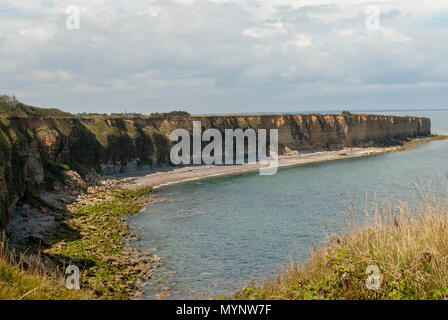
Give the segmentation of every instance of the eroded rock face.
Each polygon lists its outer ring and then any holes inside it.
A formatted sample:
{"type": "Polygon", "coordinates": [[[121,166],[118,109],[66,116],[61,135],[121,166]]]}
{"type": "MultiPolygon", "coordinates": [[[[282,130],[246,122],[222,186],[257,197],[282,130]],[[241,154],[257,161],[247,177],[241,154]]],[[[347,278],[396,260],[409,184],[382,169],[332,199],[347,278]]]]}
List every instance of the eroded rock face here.
{"type": "MultiPolygon", "coordinates": [[[[10,217],[10,212],[11,202],[9,196],[8,188],[5,177],[5,174],[6,169],[4,165],[0,166],[0,229],[4,229],[10,217]]],[[[0,160],[1,160],[3,165],[4,157],[0,156],[0,160]]]]}
{"type": "Polygon", "coordinates": [[[57,156],[58,150],[59,145],[60,147],[60,143],[59,138],[60,140],[59,134],[56,130],[52,129],[44,128],[40,128],[37,130],[36,137],[42,152],[49,158],[55,159],[57,156]]]}
{"type": "Polygon", "coordinates": [[[106,174],[170,165],[170,134],[174,129],[183,128],[192,132],[192,121],[201,121],[203,129],[216,128],[222,132],[226,129],[279,129],[279,150],[286,154],[297,154],[297,150],[324,149],[340,148],[346,146],[357,147],[390,145],[406,138],[431,135],[431,121],[426,118],[371,115],[313,114],[283,114],[277,115],[179,116],[164,118],[145,117],[125,118],[103,116],[91,117],[75,117],[65,116],[50,118],[0,118],[0,159],[2,163],[0,170],[0,228],[4,229],[10,219],[12,204],[23,196],[26,191],[43,189],[53,185],[63,185],[81,192],[87,188],[82,177],[93,171],[106,174]]]}
{"type": "Polygon", "coordinates": [[[344,146],[358,147],[390,145],[409,137],[426,136],[431,135],[431,124],[429,119],[418,117],[404,117],[373,115],[315,114],[286,114],[282,115],[261,115],[239,116],[215,116],[193,117],[202,122],[205,128],[213,127],[222,130],[230,128],[279,129],[279,145],[298,150],[311,150],[319,148],[336,148],[344,146]]]}
{"type": "Polygon", "coordinates": [[[33,185],[41,185],[44,181],[44,171],[40,154],[38,147],[38,143],[37,140],[32,140],[29,146],[26,150],[22,150],[21,155],[25,160],[24,171],[24,175],[25,181],[33,185]]]}
{"type": "Polygon", "coordinates": [[[84,193],[86,192],[88,188],[87,184],[77,172],[72,170],[69,170],[64,172],[64,183],[65,187],[71,191],[73,194],[73,190],[74,191],[78,193],[84,193]]]}

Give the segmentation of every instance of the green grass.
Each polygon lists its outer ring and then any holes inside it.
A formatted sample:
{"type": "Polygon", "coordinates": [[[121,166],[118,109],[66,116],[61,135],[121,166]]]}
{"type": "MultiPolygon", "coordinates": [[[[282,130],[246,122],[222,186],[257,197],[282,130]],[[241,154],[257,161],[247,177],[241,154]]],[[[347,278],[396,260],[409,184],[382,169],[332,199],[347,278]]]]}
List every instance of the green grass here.
{"type": "Polygon", "coordinates": [[[7,136],[5,135],[1,129],[0,130],[0,147],[4,154],[10,153],[9,152],[9,148],[10,148],[7,136]]]}
{"type": "Polygon", "coordinates": [[[135,269],[137,262],[124,250],[125,244],[125,239],[131,235],[129,228],[121,218],[134,214],[140,211],[146,203],[145,197],[149,196],[152,188],[144,188],[137,190],[113,190],[98,195],[102,199],[92,204],[77,204],[71,209],[76,215],[68,222],[72,231],[61,230],[60,236],[64,239],[45,252],[51,254],[53,258],[61,264],[73,263],[82,268],[83,275],[82,282],[84,286],[94,291],[98,298],[109,299],[128,299],[136,289],[137,276],[143,273],[150,274],[152,268],[150,264],[156,261],[151,258],[147,258],[144,265],[140,265],[140,270],[135,269]]]}
{"type": "Polygon", "coordinates": [[[41,118],[54,117],[52,118],[61,117],[71,117],[71,114],[62,111],[58,109],[53,108],[49,109],[45,108],[40,108],[26,105],[18,101],[13,97],[9,97],[5,95],[0,95],[0,116],[16,117],[21,118],[41,118]]]}
{"type": "Polygon", "coordinates": [[[129,299],[137,289],[137,278],[146,275],[151,276],[153,266],[157,264],[153,257],[136,260],[125,250],[126,238],[131,235],[129,227],[122,219],[126,216],[139,212],[147,202],[152,188],[144,188],[136,190],[105,190],[99,194],[100,200],[94,203],[76,204],[71,208],[74,215],[54,237],[61,238],[52,247],[45,250],[45,255],[53,260],[59,267],[52,276],[46,272],[39,261],[25,269],[21,262],[16,263],[11,254],[0,245],[0,300],[37,299],[65,300],[82,299],[129,299]],[[70,264],[77,265],[81,270],[82,290],[69,290],[64,287],[64,275],[59,270],[70,264]]]}
{"type": "Polygon", "coordinates": [[[27,268],[23,267],[22,263],[16,261],[12,258],[12,254],[0,243],[0,300],[81,300],[94,298],[93,294],[87,290],[82,291],[74,290],[69,290],[64,287],[64,279],[61,273],[50,275],[45,272],[38,262],[27,268]]]}
{"type": "Polygon", "coordinates": [[[61,183],[59,184],[63,185],[65,180],[64,174],[64,171],[69,170],[69,169],[68,165],[58,164],[48,159],[43,159],[44,178],[44,182],[46,190],[53,190],[56,182],[61,183]]]}

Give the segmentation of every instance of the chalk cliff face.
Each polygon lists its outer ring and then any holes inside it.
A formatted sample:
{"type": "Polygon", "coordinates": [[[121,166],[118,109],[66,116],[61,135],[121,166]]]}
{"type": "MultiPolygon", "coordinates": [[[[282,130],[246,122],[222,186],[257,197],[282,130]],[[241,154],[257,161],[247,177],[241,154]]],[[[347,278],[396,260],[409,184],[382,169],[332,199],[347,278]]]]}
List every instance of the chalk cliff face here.
{"type": "Polygon", "coordinates": [[[223,132],[226,129],[279,129],[280,151],[284,147],[295,149],[337,148],[344,146],[381,146],[395,144],[409,137],[424,136],[430,135],[431,127],[429,118],[368,115],[312,114],[201,116],[149,117],[129,117],[105,116],[77,117],[60,112],[55,115],[16,115],[12,116],[0,109],[0,160],[2,164],[0,168],[0,228],[4,229],[10,218],[11,206],[28,192],[35,192],[42,189],[50,189],[65,183],[69,170],[75,171],[83,177],[91,172],[106,174],[170,165],[170,151],[172,144],[169,139],[171,131],[180,127],[192,131],[192,121],[201,121],[203,129],[215,128],[223,132]]]}
{"type": "Polygon", "coordinates": [[[431,135],[431,124],[429,119],[418,117],[404,117],[356,114],[352,115],[332,114],[283,114],[281,115],[221,116],[197,116],[192,119],[202,121],[202,126],[206,128],[211,127],[221,129],[231,128],[279,129],[279,146],[286,146],[293,149],[306,150],[311,150],[319,148],[336,148],[344,146],[362,147],[391,145],[410,137],[431,135]]]}

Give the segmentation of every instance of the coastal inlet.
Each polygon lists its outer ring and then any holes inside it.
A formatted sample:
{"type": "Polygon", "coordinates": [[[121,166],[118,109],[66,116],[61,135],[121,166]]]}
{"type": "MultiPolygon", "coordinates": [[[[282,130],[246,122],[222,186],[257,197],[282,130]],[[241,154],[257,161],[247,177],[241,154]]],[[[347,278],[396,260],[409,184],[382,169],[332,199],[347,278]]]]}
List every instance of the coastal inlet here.
{"type": "MultiPolygon", "coordinates": [[[[397,200],[402,196],[412,199],[415,188],[414,182],[436,177],[443,183],[447,171],[448,141],[429,141],[407,151],[382,154],[369,157],[313,164],[280,169],[276,176],[265,177],[252,173],[203,179],[164,187],[157,191],[156,199],[143,211],[130,219],[131,226],[138,227],[137,233],[141,238],[138,246],[155,254],[164,262],[164,266],[156,272],[144,292],[146,298],[180,298],[215,297],[225,294],[230,294],[252,279],[263,279],[272,275],[285,264],[298,258],[303,262],[307,257],[311,244],[321,242],[327,233],[337,232],[339,223],[344,222],[346,206],[350,203],[361,209],[366,203],[366,192],[378,201],[397,200]]],[[[436,127],[437,132],[444,133],[443,128],[436,127]]]]}

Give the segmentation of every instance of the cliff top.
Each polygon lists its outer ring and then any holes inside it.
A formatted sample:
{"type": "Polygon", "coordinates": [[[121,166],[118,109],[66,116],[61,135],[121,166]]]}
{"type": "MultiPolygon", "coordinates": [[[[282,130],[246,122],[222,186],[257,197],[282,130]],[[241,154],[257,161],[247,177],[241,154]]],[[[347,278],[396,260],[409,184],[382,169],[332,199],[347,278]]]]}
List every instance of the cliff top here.
{"type": "MultiPolygon", "coordinates": [[[[54,108],[42,108],[26,105],[20,102],[14,97],[10,97],[6,95],[0,95],[0,117],[10,119],[10,120],[27,118],[34,119],[59,118],[90,119],[94,118],[113,119],[164,119],[168,118],[179,119],[185,119],[185,117],[202,118],[213,118],[236,117],[248,118],[251,117],[275,117],[289,115],[300,115],[317,116],[334,115],[357,116],[384,116],[384,115],[361,113],[357,113],[353,114],[347,111],[339,113],[275,113],[253,114],[204,114],[192,115],[184,111],[175,111],[164,113],[152,113],[149,115],[145,115],[137,113],[113,114],[85,113],[73,114],[54,108]]],[[[415,118],[425,118],[423,117],[412,117],[415,118]]],[[[392,117],[401,117],[393,115],[392,117]]]]}
{"type": "Polygon", "coordinates": [[[15,97],[10,97],[3,94],[0,98],[0,116],[12,118],[31,118],[54,117],[67,117],[72,115],[62,111],[58,109],[48,109],[35,107],[26,105],[18,101],[15,97]]]}

